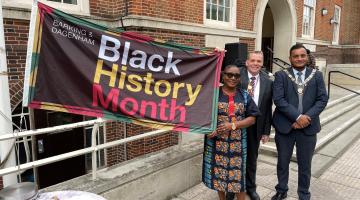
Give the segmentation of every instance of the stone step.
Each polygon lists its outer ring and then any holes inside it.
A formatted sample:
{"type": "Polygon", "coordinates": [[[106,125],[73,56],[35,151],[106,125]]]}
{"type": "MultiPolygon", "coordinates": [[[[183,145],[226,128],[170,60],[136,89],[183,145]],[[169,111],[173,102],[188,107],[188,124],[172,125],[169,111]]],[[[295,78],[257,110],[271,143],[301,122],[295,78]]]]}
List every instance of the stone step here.
{"type": "MultiPolygon", "coordinates": [[[[325,117],[326,118],[321,119],[322,129],[318,135],[318,140],[316,150],[317,151],[350,127],[355,123],[359,121],[360,117],[360,102],[358,99],[356,102],[352,101],[351,104],[344,108],[339,109],[334,113],[332,113],[325,117]]],[[[274,140],[274,134],[272,134],[270,140],[267,144],[260,146],[260,152],[270,155],[276,155],[276,148],[274,140]]],[[[296,157],[295,152],[293,156],[294,160],[296,157]]]]}
{"type": "MultiPolygon", "coordinates": [[[[357,94],[353,93],[350,94],[334,100],[329,99],[331,100],[329,101],[326,108],[325,109],[325,110],[333,107],[339,104],[340,103],[346,102],[347,101],[353,98],[358,96],[357,94]]],[[[360,90],[356,91],[359,92],[360,92],[360,90]]]]}
{"type": "Polygon", "coordinates": [[[357,95],[350,98],[345,100],[346,101],[337,101],[337,100],[329,102],[327,107],[326,108],[320,115],[320,119],[324,118],[328,117],[327,116],[344,109],[344,107],[351,105],[360,101],[360,96],[358,95],[357,95]]]}
{"type": "MultiPolygon", "coordinates": [[[[321,126],[325,126],[325,125],[333,120],[337,119],[338,117],[342,116],[348,112],[353,110],[357,108],[360,104],[360,96],[357,96],[349,95],[341,99],[330,102],[325,110],[321,113],[320,118],[320,120],[321,126]]],[[[270,136],[270,141],[273,141],[274,139],[275,134],[275,130],[272,128],[270,136]]]]}

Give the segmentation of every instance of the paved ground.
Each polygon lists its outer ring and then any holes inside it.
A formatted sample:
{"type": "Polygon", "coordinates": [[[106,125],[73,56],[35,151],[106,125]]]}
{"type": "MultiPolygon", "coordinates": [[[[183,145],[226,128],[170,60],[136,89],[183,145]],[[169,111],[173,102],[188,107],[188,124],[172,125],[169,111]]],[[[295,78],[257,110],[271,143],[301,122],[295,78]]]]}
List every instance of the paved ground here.
{"type": "MultiPolygon", "coordinates": [[[[357,139],[351,146],[347,148],[345,152],[328,168],[317,178],[313,177],[310,190],[311,190],[313,200],[341,200],[345,199],[354,200],[360,200],[360,139],[357,139]]],[[[275,193],[274,187],[277,183],[276,170],[276,158],[274,157],[264,155],[260,155],[258,164],[257,181],[258,186],[257,190],[262,200],[270,200],[275,193]]],[[[180,194],[172,200],[217,200],[217,193],[214,191],[207,188],[202,184],[199,184],[180,194]]],[[[297,199],[297,195],[296,191],[297,187],[297,164],[292,162],[290,166],[290,176],[289,183],[288,200],[293,200],[297,199]]],[[[334,100],[343,96],[350,94],[350,92],[331,86],[331,92],[330,99],[334,100]]],[[[351,89],[360,90],[359,86],[353,86],[351,89]]]]}
{"type": "MultiPolygon", "coordinates": [[[[360,200],[360,195],[360,139],[352,145],[339,159],[318,178],[312,178],[311,189],[312,199],[317,200],[340,200],[344,199],[355,200],[360,200]]],[[[260,160],[258,168],[257,180],[258,186],[257,190],[262,200],[270,200],[275,193],[274,187],[277,182],[276,173],[276,166],[272,164],[261,161],[260,160]]],[[[200,184],[180,194],[172,200],[218,200],[216,192],[207,188],[202,184],[200,184]]],[[[293,166],[290,172],[288,200],[293,200],[297,199],[296,189],[297,183],[297,173],[295,163],[292,163],[293,166]]]]}

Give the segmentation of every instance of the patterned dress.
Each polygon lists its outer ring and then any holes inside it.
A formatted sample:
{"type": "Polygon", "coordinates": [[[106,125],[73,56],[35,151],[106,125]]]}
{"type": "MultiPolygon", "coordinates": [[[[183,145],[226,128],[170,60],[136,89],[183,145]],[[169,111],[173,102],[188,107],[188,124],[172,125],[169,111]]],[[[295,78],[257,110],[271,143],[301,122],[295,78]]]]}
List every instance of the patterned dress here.
{"type": "MultiPolygon", "coordinates": [[[[225,134],[220,134],[210,139],[206,137],[205,138],[203,161],[203,168],[202,179],[205,185],[211,189],[219,191],[237,193],[245,191],[246,183],[245,184],[246,170],[246,128],[228,132],[225,134]]],[[[245,90],[238,90],[232,98],[223,93],[220,88],[218,106],[218,126],[226,121],[231,122],[231,119],[235,117],[237,121],[241,120],[249,116],[259,116],[259,111],[256,105],[245,90]],[[233,117],[229,117],[229,103],[233,104],[233,117]],[[233,99],[233,102],[229,102],[229,99],[233,99]]]]}

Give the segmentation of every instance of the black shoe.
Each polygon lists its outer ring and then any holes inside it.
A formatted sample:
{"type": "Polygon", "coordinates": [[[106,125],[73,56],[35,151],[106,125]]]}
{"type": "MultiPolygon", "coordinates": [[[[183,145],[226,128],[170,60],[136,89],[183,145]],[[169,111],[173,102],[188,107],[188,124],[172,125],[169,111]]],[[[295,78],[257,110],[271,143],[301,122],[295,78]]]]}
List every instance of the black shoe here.
{"type": "Polygon", "coordinates": [[[285,192],[286,193],[281,192],[277,192],[271,199],[272,200],[281,200],[286,198],[287,197],[287,193],[285,192]]]}
{"type": "Polygon", "coordinates": [[[254,192],[247,192],[247,193],[250,198],[250,200],[260,200],[260,198],[256,191],[252,191],[254,192]]]}
{"type": "Polygon", "coordinates": [[[226,200],[234,200],[235,194],[235,193],[228,192],[227,194],[226,192],[226,200]]]}

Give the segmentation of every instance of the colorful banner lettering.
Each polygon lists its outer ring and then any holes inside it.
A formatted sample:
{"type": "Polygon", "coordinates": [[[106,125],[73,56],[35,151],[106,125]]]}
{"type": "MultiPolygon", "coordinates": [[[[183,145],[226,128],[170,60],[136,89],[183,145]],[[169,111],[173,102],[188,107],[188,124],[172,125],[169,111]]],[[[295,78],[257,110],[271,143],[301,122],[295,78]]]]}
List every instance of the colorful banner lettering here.
{"type": "Polygon", "coordinates": [[[32,21],[34,33],[29,36],[30,43],[31,59],[28,63],[24,91],[24,103],[32,108],[58,111],[125,121],[163,129],[207,133],[213,130],[216,124],[217,102],[221,64],[224,56],[223,52],[203,50],[157,40],[149,37],[130,32],[109,29],[69,15],[40,3],[35,8],[36,15],[32,21]]]}

